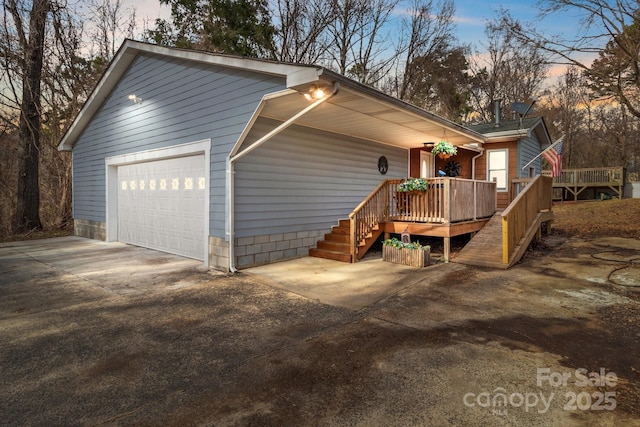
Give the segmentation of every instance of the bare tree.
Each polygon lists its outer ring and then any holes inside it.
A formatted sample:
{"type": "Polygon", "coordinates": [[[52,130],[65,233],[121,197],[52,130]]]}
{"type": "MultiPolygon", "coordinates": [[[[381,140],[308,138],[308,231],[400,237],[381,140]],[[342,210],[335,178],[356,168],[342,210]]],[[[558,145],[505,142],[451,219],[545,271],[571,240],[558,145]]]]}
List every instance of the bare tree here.
{"type": "Polygon", "coordinates": [[[408,18],[403,21],[404,33],[402,38],[408,41],[400,48],[404,59],[401,64],[405,67],[401,73],[396,96],[404,100],[410,100],[414,98],[415,84],[419,80],[423,70],[415,65],[419,58],[440,56],[435,52],[441,52],[450,47],[455,40],[454,34],[453,17],[455,13],[455,7],[452,0],[445,0],[437,6],[432,0],[414,0],[407,12],[408,18]]]}
{"type": "Polygon", "coordinates": [[[538,32],[535,25],[524,27],[507,15],[502,16],[502,23],[521,43],[543,49],[552,54],[556,63],[576,66],[586,71],[596,89],[603,95],[610,95],[626,106],[629,112],[636,117],[640,117],[640,67],[639,63],[640,47],[640,15],[638,0],[542,0],[540,19],[560,13],[569,13],[580,16],[582,31],[574,39],[555,34],[549,35],[538,32]]]}
{"type": "Polygon", "coordinates": [[[398,57],[396,74],[387,82],[387,91],[401,99],[454,120],[459,118],[466,108],[468,79],[466,71],[468,67],[466,56],[469,48],[459,45],[454,34],[454,23],[455,7],[452,0],[442,0],[436,3],[432,0],[414,0],[404,14],[401,42],[396,49],[398,57]]]}
{"type": "Polygon", "coordinates": [[[606,98],[598,97],[589,84],[589,78],[584,70],[571,65],[562,80],[548,89],[540,104],[551,133],[556,136],[564,134],[564,149],[563,162],[567,168],[581,168],[626,166],[636,172],[640,145],[640,139],[638,135],[640,120],[629,113],[625,105],[611,102],[606,98]]]}
{"type": "Polygon", "coordinates": [[[586,78],[581,70],[575,67],[570,67],[561,80],[546,90],[541,101],[538,105],[546,120],[550,133],[556,138],[564,134],[563,161],[566,167],[570,168],[577,167],[579,153],[587,145],[592,143],[587,127],[592,106],[590,101],[591,95],[586,78]]]}
{"type": "Polygon", "coordinates": [[[314,64],[321,62],[325,57],[328,44],[328,35],[326,29],[334,18],[331,0],[278,0],[272,12],[276,29],[275,35],[276,59],[282,61],[295,63],[314,64]]]}
{"type": "Polygon", "coordinates": [[[352,50],[354,62],[353,66],[347,71],[347,75],[367,85],[376,86],[389,71],[397,57],[398,53],[388,49],[391,38],[386,30],[390,15],[400,0],[369,0],[363,21],[363,25],[358,25],[359,31],[355,45],[352,50]]]}
{"type": "Polygon", "coordinates": [[[93,28],[89,32],[91,43],[97,45],[97,55],[102,58],[112,58],[115,54],[120,43],[123,37],[133,38],[136,27],[136,10],[131,7],[126,8],[121,0],[89,0],[89,18],[93,28]]]}
{"type": "MultiPolygon", "coordinates": [[[[17,232],[42,228],[39,211],[40,198],[39,183],[39,154],[41,142],[41,80],[45,41],[45,29],[51,6],[49,0],[34,0],[31,5],[20,3],[16,0],[4,0],[5,24],[9,18],[13,21],[14,36],[12,46],[20,55],[15,65],[17,69],[7,72],[12,75],[15,71],[21,81],[20,112],[18,130],[20,144],[18,184],[16,210],[13,221],[13,230],[17,232]]],[[[11,31],[6,27],[6,35],[10,36],[11,31]]]]}
{"type": "MultiPolygon", "coordinates": [[[[1,179],[11,191],[0,191],[0,205],[15,206],[11,227],[6,226],[6,216],[0,217],[0,229],[6,231],[10,227],[15,232],[66,225],[71,220],[71,164],[69,154],[57,152],[58,142],[90,93],[111,57],[85,57],[87,49],[83,36],[82,19],[62,1],[50,0],[3,0],[4,18],[0,27],[0,50],[3,54],[0,60],[0,125],[2,129],[0,167],[4,170],[1,179]],[[6,179],[7,170],[17,176],[15,181],[6,179]]],[[[114,45],[109,39],[107,53],[111,52],[114,45]]]]}
{"type": "MultiPolygon", "coordinates": [[[[488,22],[486,29],[487,39],[486,53],[478,53],[470,60],[472,80],[471,103],[479,121],[492,121],[494,112],[492,106],[494,100],[501,99],[504,105],[509,105],[514,102],[522,102],[537,96],[546,78],[549,67],[549,59],[540,48],[534,45],[522,45],[512,32],[504,27],[501,20],[488,22]]],[[[503,114],[509,114],[508,110],[503,109],[503,114]]]]}
{"type": "Polygon", "coordinates": [[[394,53],[387,50],[389,43],[389,33],[381,31],[388,23],[391,12],[397,4],[399,0],[332,0],[333,14],[334,18],[328,26],[330,44],[327,50],[330,62],[329,67],[334,69],[341,74],[350,76],[365,84],[374,85],[379,82],[384,75],[392,66],[394,53]]]}

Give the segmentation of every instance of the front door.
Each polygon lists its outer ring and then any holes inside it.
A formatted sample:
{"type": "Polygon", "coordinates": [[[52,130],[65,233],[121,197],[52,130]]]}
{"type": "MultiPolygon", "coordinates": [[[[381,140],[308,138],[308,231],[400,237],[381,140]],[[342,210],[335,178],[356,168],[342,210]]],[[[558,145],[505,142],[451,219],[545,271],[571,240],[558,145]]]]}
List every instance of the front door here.
{"type": "Polygon", "coordinates": [[[428,152],[424,151],[420,151],[420,178],[429,178],[434,177],[433,156],[428,152]]]}

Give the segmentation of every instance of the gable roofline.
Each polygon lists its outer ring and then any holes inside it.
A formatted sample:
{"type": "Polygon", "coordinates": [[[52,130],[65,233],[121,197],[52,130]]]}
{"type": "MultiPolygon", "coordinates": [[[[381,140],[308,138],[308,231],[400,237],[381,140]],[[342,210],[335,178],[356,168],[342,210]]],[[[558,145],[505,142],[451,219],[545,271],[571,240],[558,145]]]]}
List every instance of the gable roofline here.
{"type": "Polygon", "coordinates": [[[498,128],[493,124],[485,124],[470,126],[472,130],[481,133],[486,139],[486,143],[506,142],[529,137],[535,132],[541,131],[545,140],[539,140],[542,145],[551,142],[551,137],[543,117],[524,118],[522,127],[520,127],[520,120],[514,120],[502,122],[498,128]]]}
{"type": "Polygon", "coordinates": [[[291,87],[306,84],[317,81],[322,72],[322,68],[308,65],[299,65],[200,51],[168,47],[127,39],[121,46],[64,136],[58,146],[59,150],[71,150],[93,116],[99,109],[138,55],[143,53],[160,55],[166,57],[188,60],[207,64],[252,71],[286,78],[286,87],[291,87]]]}
{"type": "Polygon", "coordinates": [[[284,77],[287,88],[306,92],[310,84],[323,80],[333,83],[337,82],[346,87],[351,88],[362,96],[387,103],[416,117],[434,122],[449,130],[479,143],[486,143],[486,137],[476,131],[377,90],[342,75],[319,66],[279,62],[270,60],[250,58],[210,52],[168,47],[127,39],[121,46],[73,122],[60,141],[58,149],[62,151],[71,151],[77,140],[138,55],[143,54],[150,54],[196,62],[233,68],[284,77]]]}

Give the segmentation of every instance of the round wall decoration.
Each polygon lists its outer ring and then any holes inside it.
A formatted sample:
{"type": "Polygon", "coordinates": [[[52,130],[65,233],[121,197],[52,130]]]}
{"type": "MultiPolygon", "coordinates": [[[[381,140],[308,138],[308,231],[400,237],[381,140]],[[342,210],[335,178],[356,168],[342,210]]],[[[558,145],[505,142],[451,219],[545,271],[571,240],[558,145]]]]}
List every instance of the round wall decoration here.
{"type": "Polygon", "coordinates": [[[387,173],[388,169],[388,162],[386,157],[385,156],[381,156],[378,160],[378,169],[380,173],[384,175],[387,173]]]}

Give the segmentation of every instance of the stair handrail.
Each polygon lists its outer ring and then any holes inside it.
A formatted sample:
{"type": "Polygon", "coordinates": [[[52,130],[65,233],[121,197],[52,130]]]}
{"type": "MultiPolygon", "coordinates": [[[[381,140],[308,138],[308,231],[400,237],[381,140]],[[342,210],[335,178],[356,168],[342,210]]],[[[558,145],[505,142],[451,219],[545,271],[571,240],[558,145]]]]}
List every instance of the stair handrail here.
{"type": "Polygon", "coordinates": [[[349,214],[350,228],[350,249],[352,262],[356,262],[357,250],[357,244],[361,241],[380,223],[385,221],[388,217],[389,195],[389,183],[394,182],[399,182],[402,180],[384,180],[349,214]]]}
{"type": "Polygon", "coordinates": [[[503,264],[509,264],[510,257],[514,252],[518,244],[539,213],[545,210],[551,210],[552,206],[552,192],[553,178],[548,176],[538,175],[523,189],[502,213],[502,228],[503,264]]]}

